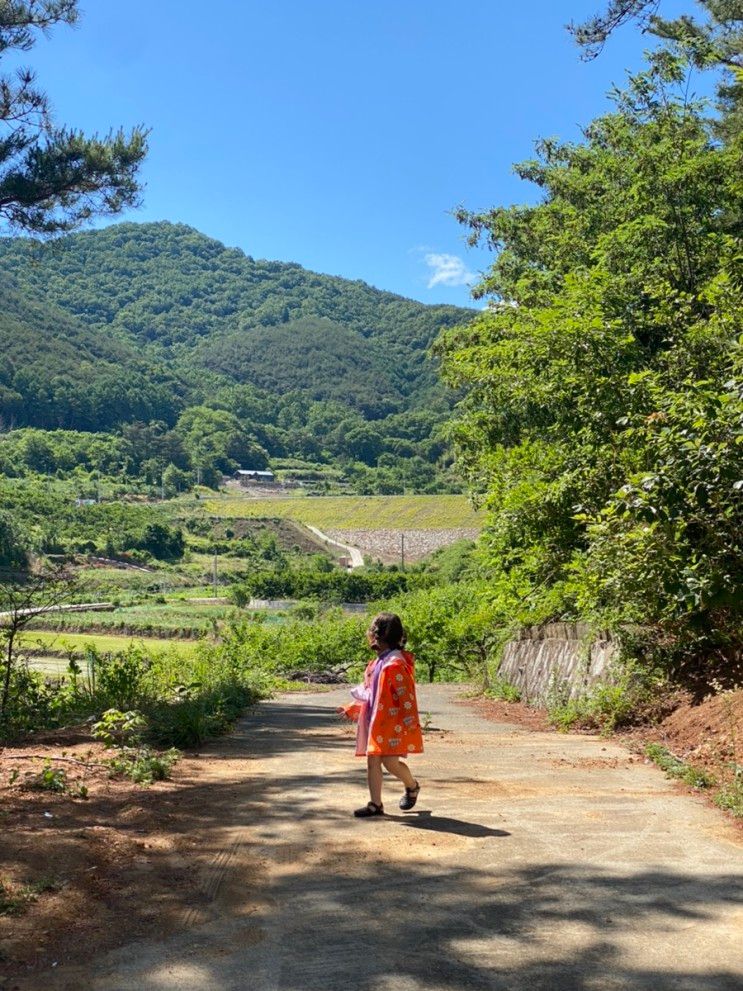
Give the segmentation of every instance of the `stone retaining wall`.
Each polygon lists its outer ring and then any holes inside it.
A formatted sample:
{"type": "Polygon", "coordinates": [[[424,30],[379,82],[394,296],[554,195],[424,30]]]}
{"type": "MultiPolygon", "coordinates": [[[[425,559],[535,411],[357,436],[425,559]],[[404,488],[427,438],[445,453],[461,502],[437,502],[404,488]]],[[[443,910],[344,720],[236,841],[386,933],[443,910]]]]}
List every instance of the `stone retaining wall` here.
{"type": "Polygon", "coordinates": [[[583,623],[553,623],[537,627],[524,628],[518,638],[506,643],[498,673],[499,677],[519,688],[525,701],[532,702],[543,701],[548,692],[556,686],[562,686],[572,699],[581,695],[594,684],[610,680],[611,663],[617,652],[617,643],[608,631],[597,631],[583,623]]]}

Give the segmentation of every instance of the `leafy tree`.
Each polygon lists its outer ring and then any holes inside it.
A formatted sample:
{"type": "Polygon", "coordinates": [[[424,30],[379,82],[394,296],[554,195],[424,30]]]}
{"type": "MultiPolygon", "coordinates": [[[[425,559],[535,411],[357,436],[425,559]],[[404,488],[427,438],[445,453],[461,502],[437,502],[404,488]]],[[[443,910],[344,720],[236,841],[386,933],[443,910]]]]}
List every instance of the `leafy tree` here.
{"type": "Polygon", "coordinates": [[[121,550],[140,550],[145,551],[160,560],[175,560],[182,557],[185,549],[185,541],[181,528],[174,529],[162,523],[153,522],[147,524],[141,532],[137,533],[125,532],[121,537],[119,543],[121,550]]]}
{"type": "Polygon", "coordinates": [[[167,497],[172,497],[178,493],[186,490],[190,487],[192,480],[192,476],[188,473],[181,470],[171,462],[165,469],[162,475],[162,483],[167,497]]]}
{"type": "Polygon", "coordinates": [[[176,428],[194,468],[224,471],[233,471],[240,465],[261,469],[267,466],[266,453],[242,426],[236,416],[223,410],[215,410],[205,406],[194,406],[185,411],[179,420],[176,428]]]}
{"type": "Polygon", "coordinates": [[[735,443],[733,425],[741,416],[740,395],[733,381],[740,362],[737,339],[743,287],[740,234],[743,162],[740,144],[716,141],[716,121],[685,97],[688,60],[662,49],[616,98],[616,111],[591,123],[581,144],[541,141],[537,159],[517,167],[520,175],[538,185],[543,200],[534,206],[497,208],[481,215],[460,211],[460,220],[497,251],[497,259],[476,293],[493,297],[488,309],[468,327],[444,333],[438,346],[449,382],[469,390],[454,428],[462,465],[490,512],[485,544],[493,589],[512,610],[534,617],[593,615],[657,624],[678,644],[724,644],[735,640],[737,622],[730,604],[741,579],[735,558],[742,529],[733,481],[741,477],[740,446],[735,443]]]}
{"type": "MultiPolygon", "coordinates": [[[[38,88],[35,74],[27,67],[0,76],[0,217],[12,228],[48,236],[70,230],[97,215],[114,215],[138,202],[140,188],[137,178],[137,171],[146,153],[146,133],[140,126],[127,135],[121,130],[104,138],[86,136],[80,132],[54,124],[47,95],[38,88]]],[[[0,56],[12,50],[26,51],[32,48],[39,33],[61,23],[75,24],[79,16],[77,0],[8,0],[0,4],[0,56]]]]}
{"type": "Polygon", "coordinates": [[[0,510],[0,567],[14,570],[25,568],[28,562],[27,557],[27,547],[17,523],[11,514],[0,510]]]}

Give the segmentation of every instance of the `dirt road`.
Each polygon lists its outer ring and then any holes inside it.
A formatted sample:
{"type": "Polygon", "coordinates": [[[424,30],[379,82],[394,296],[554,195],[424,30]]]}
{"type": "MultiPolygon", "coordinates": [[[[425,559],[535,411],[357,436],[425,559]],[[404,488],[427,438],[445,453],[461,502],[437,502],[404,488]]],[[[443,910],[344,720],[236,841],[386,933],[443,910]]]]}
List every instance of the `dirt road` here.
{"type": "Polygon", "coordinates": [[[672,786],[656,768],[632,762],[626,750],[596,738],[539,733],[486,720],[455,700],[454,687],[422,688],[421,708],[432,713],[425,754],[414,765],[424,786],[416,812],[405,815],[396,810],[399,788],[386,785],[387,819],[355,821],[349,812],[365,801],[363,761],[353,758],[348,730],[337,723],[332,710],[346,692],[286,697],[261,706],[241,722],[236,733],[215,745],[208,769],[190,783],[191,793],[180,825],[194,840],[191,863],[201,896],[163,936],[153,915],[152,939],[130,944],[75,972],[61,967],[38,986],[106,991],[441,991],[672,991],[739,991],[743,985],[743,850],[723,816],[672,786]]]}

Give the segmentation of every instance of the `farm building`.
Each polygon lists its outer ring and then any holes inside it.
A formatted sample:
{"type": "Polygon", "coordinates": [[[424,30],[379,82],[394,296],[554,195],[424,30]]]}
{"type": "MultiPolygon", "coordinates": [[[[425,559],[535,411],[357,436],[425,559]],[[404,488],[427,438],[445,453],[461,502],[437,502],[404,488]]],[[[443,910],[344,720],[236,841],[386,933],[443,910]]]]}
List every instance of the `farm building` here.
{"type": "Polygon", "coordinates": [[[238,469],[233,476],[234,480],[238,481],[242,485],[246,486],[251,484],[260,483],[273,484],[275,481],[275,476],[273,472],[269,470],[238,469]]]}

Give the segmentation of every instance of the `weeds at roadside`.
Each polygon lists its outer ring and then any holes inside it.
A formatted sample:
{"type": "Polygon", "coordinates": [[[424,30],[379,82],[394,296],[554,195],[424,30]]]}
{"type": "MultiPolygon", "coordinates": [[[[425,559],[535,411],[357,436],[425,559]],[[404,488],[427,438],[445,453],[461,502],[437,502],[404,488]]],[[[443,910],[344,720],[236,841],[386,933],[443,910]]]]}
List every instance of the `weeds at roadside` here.
{"type": "Polygon", "coordinates": [[[496,676],[490,680],[489,685],[482,694],[485,698],[514,703],[520,702],[522,697],[520,689],[500,677],[496,676]]]}
{"type": "Polygon", "coordinates": [[[66,772],[62,768],[54,767],[50,759],[44,761],[42,769],[25,782],[25,787],[31,790],[46,791],[61,793],[67,791],[68,785],[66,772]]]}
{"type": "Polygon", "coordinates": [[[642,722],[656,714],[649,711],[651,707],[658,708],[658,697],[663,695],[667,689],[663,679],[633,663],[628,663],[618,672],[613,683],[600,684],[578,698],[570,698],[568,684],[555,684],[550,687],[546,699],[546,706],[550,723],[561,731],[566,732],[572,729],[592,730],[607,735],[620,727],[642,722]]]}
{"type": "Polygon", "coordinates": [[[669,776],[697,789],[717,789],[712,799],[718,807],[738,818],[743,818],[743,766],[733,762],[724,766],[724,778],[718,779],[705,770],[694,766],[680,759],[660,744],[650,743],[645,746],[645,755],[656,764],[669,776]]]}
{"type": "Polygon", "coordinates": [[[172,768],[181,756],[181,752],[174,748],[164,752],[157,752],[145,746],[134,748],[123,748],[118,755],[110,759],[111,776],[120,775],[126,777],[138,784],[149,785],[157,781],[169,779],[172,768]]]}
{"type": "Polygon", "coordinates": [[[125,650],[104,655],[94,647],[88,646],[83,657],[70,656],[66,677],[60,680],[46,679],[19,662],[12,673],[8,707],[0,726],[0,741],[13,741],[29,737],[37,730],[77,724],[87,720],[100,719],[101,713],[111,709],[140,712],[147,721],[147,741],[158,748],[199,746],[206,738],[222,734],[249,705],[273,692],[273,676],[231,656],[223,657],[219,649],[200,645],[194,657],[186,659],[175,652],[151,652],[143,645],[132,644],[125,650]]]}
{"type": "Polygon", "coordinates": [[[54,758],[48,758],[43,761],[42,770],[26,772],[23,776],[18,767],[14,767],[10,770],[8,780],[8,787],[18,786],[22,791],[41,791],[67,795],[72,798],[87,799],[89,795],[89,789],[82,781],[69,782],[65,769],[54,766],[54,758]]]}
{"type": "Polygon", "coordinates": [[[135,710],[123,712],[115,709],[109,709],[103,715],[100,721],[94,724],[92,731],[93,736],[102,742],[107,749],[114,749],[118,752],[107,761],[112,776],[121,775],[139,784],[148,785],[156,781],[168,779],[173,766],[181,756],[180,751],[172,748],[164,752],[157,752],[143,742],[143,734],[148,730],[148,723],[143,714],[135,710]]]}
{"type": "Polygon", "coordinates": [[[699,789],[704,789],[712,787],[716,784],[716,779],[705,770],[694,766],[681,760],[660,744],[650,743],[645,746],[645,754],[670,777],[679,780],[692,787],[699,789]]]}
{"type": "Polygon", "coordinates": [[[730,765],[733,780],[723,785],[713,799],[718,807],[733,814],[737,818],[743,818],[743,765],[730,765]]]}
{"type": "Polygon", "coordinates": [[[729,760],[723,760],[718,769],[718,780],[719,790],[714,798],[715,804],[722,809],[731,813],[738,818],[743,818],[743,757],[741,753],[733,691],[720,692],[720,698],[724,709],[729,741],[729,760]]]}
{"type": "Polygon", "coordinates": [[[0,879],[0,916],[18,916],[23,914],[31,904],[37,900],[40,895],[46,892],[57,891],[62,887],[62,882],[56,878],[46,877],[33,882],[25,884],[11,884],[0,879]]]}

